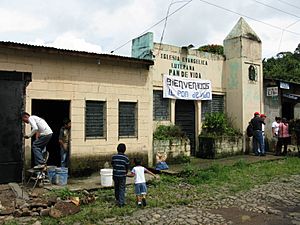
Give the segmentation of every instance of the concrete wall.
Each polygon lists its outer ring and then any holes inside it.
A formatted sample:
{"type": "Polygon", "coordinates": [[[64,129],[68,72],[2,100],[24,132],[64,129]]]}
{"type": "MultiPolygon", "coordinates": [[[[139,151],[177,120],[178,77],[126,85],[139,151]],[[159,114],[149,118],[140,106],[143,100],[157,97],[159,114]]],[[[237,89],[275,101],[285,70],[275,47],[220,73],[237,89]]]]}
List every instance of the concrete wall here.
{"type": "Polygon", "coordinates": [[[162,87],[162,79],[164,74],[168,75],[170,71],[174,72],[174,70],[180,70],[180,74],[183,72],[187,72],[189,78],[191,78],[191,75],[197,76],[197,74],[201,74],[201,77],[197,77],[203,79],[211,80],[213,92],[225,92],[225,87],[223,83],[223,66],[224,58],[223,56],[199,51],[194,49],[190,49],[186,50],[180,47],[171,45],[154,43],[153,55],[155,56],[154,61],[155,65],[153,69],[153,86],[162,87]],[[201,63],[190,63],[170,58],[169,56],[174,57],[195,59],[201,61],[201,63]],[[189,70],[172,68],[172,64],[184,64],[193,67],[193,70],[189,70]]]}
{"type": "MultiPolygon", "coordinates": [[[[26,105],[26,111],[30,113],[32,99],[65,100],[71,100],[70,112],[72,124],[71,159],[76,159],[79,163],[87,159],[92,161],[101,161],[101,157],[109,157],[116,152],[116,145],[123,141],[127,146],[127,154],[132,155],[138,154],[142,155],[146,158],[152,159],[152,122],[152,98],[151,77],[146,65],[140,65],[136,63],[124,62],[121,60],[103,60],[98,64],[96,58],[90,58],[70,56],[65,56],[61,54],[54,54],[40,53],[33,51],[28,51],[5,49],[0,49],[0,70],[32,72],[32,81],[27,88],[26,105]],[[106,101],[107,110],[106,115],[107,131],[106,138],[91,140],[85,140],[85,100],[97,100],[106,101]],[[134,138],[118,138],[118,101],[124,101],[137,102],[138,106],[138,137],[134,138]]],[[[26,158],[29,162],[31,145],[30,141],[26,140],[26,158]]],[[[26,126],[26,132],[30,132],[30,126],[26,126]]]]}
{"type": "Polygon", "coordinates": [[[174,139],[172,140],[153,140],[153,147],[154,157],[155,157],[157,153],[163,153],[167,155],[167,162],[175,162],[181,157],[189,157],[191,152],[190,151],[190,145],[189,140],[183,139],[174,139]]]}

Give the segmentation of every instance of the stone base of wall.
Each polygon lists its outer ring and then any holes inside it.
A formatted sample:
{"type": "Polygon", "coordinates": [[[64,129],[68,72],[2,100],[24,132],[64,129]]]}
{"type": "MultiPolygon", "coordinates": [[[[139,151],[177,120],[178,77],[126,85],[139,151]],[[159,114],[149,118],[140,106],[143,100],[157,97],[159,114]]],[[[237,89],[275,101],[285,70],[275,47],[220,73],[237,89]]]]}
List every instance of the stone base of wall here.
{"type": "Polygon", "coordinates": [[[199,140],[199,151],[197,152],[197,156],[203,158],[220,158],[235,155],[243,154],[243,140],[242,136],[232,137],[221,136],[219,137],[201,137],[200,135],[199,140]]]}
{"type": "MultiPolygon", "coordinates": [[[[105,155],[83,156],[71,156],[69,168],[69,175],[73,177],[88,176],[95,172],[100,172],[100,169],[103,169],[106,162],[108,162],[108,164],[111,168],[111,160],[112,154],[110,155],[105,155]]],[[[148,166],[148,153],[146,152],[144,153],[131,153],[127,154],[129,158],[130,162],[130,167],[134,166],[133,163],[133,158],[137,158],[141,159],[144,166],[148,166]]],[[[31,161],[30,159],[26,159],[26,169],[32,168],[31,167],[31,161]]]]}
{"type": "Polygon", "coordinates": [[[176,163],[177,159],[183,157],[190,157],[191,148],[190,147],[190,143],[189,139],[173,139],[171,140],[153,140],[153,142],[154,162],[156,163],[156,159],[155,157],[157,153],[165,153],[167,156],[167,162],[170,163],[176,163]]]}
{"type": "MultiPolygon", "coordinates": [[[[88,176],[95,172],[100,172],[100,169],[103,169],[106,162],[108,162],[108,163],[111,168],[111,161],[112,155],[102,155],[98,156],[75,156],[71,157],[70,166],[69,170],[72,177],[87,176],[88,176]]],[[[144,153],[130,153],[126,155],[129,157],[130,163],[130,168],[134,166],[133,161],[134,158],[138,158],[142,160],[142,164],[145,166],[148,166],[148,157],[147,153],[143,154],[144,153]]]]}

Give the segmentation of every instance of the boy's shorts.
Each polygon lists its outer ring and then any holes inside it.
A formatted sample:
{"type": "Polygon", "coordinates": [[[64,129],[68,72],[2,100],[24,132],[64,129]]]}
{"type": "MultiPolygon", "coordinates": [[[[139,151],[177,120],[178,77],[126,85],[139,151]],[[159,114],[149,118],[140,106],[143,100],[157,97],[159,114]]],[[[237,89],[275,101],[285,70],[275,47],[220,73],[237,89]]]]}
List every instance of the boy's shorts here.
{"type": "Polygon", "coordinates": [[[147,191],[147,188],[146,183],[139,183],[135,184],[135,194],[138,195],[146,195],[147,191]]]}

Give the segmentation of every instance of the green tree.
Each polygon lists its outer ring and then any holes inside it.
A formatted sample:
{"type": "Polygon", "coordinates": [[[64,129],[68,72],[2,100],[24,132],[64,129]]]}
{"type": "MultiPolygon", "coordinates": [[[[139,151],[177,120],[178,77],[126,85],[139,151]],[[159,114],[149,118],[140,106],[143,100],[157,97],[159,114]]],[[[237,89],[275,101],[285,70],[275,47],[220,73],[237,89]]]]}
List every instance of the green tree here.
{"type": "Polygon", "coordinates": [[[276,57],[273,57],[266,59],[263,60],[263,67],[264,77],[278,79],[286,81],[300,83],[300,45],[299,43],[297,47],[294,52],[295,53],[289,52],[281,52],[276,55],[276,57]]]}

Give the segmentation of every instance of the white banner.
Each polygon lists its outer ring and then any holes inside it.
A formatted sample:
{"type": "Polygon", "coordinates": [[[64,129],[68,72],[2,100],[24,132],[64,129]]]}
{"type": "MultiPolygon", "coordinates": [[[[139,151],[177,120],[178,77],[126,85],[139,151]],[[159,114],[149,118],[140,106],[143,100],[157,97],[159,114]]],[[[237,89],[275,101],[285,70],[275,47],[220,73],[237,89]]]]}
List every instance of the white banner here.
{"type": "Polygon", "coordinates": [[[185,78],[177,76],[172,76],[164,75],[163,80],[163,97],[166,98],[178,99],[191,100],[211,100],[212,98],[212,94],[211,81],[209,80],[203,80],[192,78],[185,78]]]}

